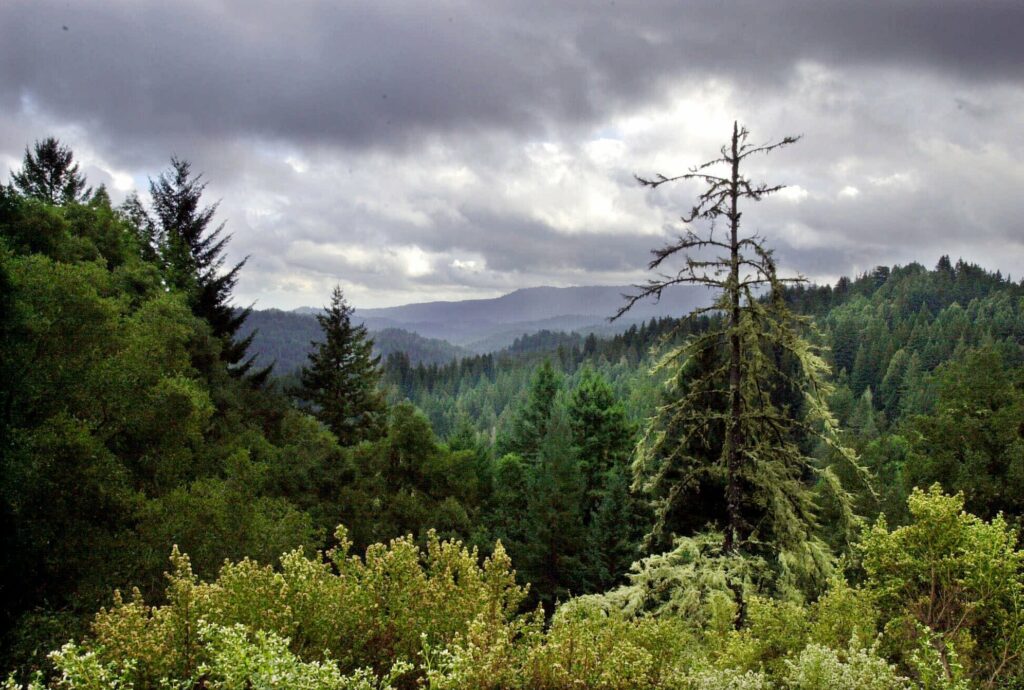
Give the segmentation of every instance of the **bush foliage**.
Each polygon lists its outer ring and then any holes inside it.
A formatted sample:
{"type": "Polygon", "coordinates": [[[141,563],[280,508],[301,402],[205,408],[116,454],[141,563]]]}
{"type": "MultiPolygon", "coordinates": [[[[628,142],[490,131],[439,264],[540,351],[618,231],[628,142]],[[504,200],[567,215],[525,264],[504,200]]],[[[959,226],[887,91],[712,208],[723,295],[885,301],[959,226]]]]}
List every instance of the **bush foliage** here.
{"type": "MultiPolygon", "coordinates": [[[[541,609],[520,612],[525,594],[500,543],[487,559],[457,541],[443,541],[431,533],[423,546],[406,537],[370,546],[362,556],[354,555],[344,527],[337,531],[338,548],[308,556],[300,550],[285,553],[275,568],[249,559],[224,563],[217,577],[207,582],[195,576],[188,556],[174,550],[162,604],[149,605],[138,591],[96,614],[87,637],[50,654],[58,673],[45,687],[75,689],[110,688],[435,688],[441,690],[699,688],[875,689],[1010,687],[1024,681],[1024,621],[1020,606],[1024,580],[1024,553],[1016,548],[1017,534],[1000,517],[987,522],[963,511],[963,497],[945,495],[937,487],[911,495],[909,525],[890,530],[882,519],[865,531],[860,545],[864,580],[855,586],[837,575],[814,603],[749,595],[746,622],[737,629],[733,623],[737,602],[727,587],[713,587],[720,562],[638,564],[633,583],[607,595],[582,597],[564,602],[546,624],[541,609]],[[672,586],[686,606],[638,607],[627,590],[657,586],[640,575],[652,567],[680,571],[672,586]]],[[[26,687],[44,688],[41,678],[26,687]]]]}

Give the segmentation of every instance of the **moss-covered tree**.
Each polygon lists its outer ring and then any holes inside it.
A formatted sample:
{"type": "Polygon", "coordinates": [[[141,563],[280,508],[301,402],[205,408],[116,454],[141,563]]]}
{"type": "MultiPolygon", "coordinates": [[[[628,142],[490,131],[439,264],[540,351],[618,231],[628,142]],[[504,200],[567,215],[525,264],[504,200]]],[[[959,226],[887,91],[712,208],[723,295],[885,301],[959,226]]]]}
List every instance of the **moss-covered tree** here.
{"type": "Polygon", "coordinates": [[[650,270],[659,270],[676,257],[683,257],[682,267],[673,273],[660,273],[630,296],[618,316],[643,299],[658,297],[671,285],[696,284],[717,292],[714,302],[690,315],[718,315],[709,328],[666,350],[656,368],[670,370],[673,394],[664,399],[646,433],[636,465],[637,481],[653,495],[660,525],[695,484],[718,497],[723,510],[715,526],[722,531],[724,556],[756,554],[768,557],[775,569],[778,587],[803,589],[819,587],[832,565],[831,552],[818,531],[818,488],[826,485],[847,502],[834,474],[810,458],[808,438],[818,437],[851,462],[853,454],[838,445],[832,433],[835,425],[825,400],[831,388],[826,378],[828,366],[805,335],[810,323],[787,308],[783,285],[794,280],[779,277],[772,252],[758,235],[741,233],[742,202],[759,201],[784,187],[752,182],[742,171],[746,160],[797,142],[794,136],[761,147],[748,143],[749,131],[734,124],[730,142],[721,148],[720,156],[676,177],[637,178],[650,189],[674,181],[692,180],[705,186],[689,213],[682,217],[687,231],[674,242],[654,251],[650,270]],[[706,230],[692,229],[694,223],[706,223],[706,230]]]}

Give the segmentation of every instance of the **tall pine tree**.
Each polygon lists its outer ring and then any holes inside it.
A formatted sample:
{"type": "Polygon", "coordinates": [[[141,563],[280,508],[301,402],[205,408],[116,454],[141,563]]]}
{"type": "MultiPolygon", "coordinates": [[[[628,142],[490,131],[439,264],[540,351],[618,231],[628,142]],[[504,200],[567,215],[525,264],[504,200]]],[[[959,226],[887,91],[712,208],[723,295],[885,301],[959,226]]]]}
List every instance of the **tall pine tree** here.
{"type": "Polygon", "coordinates": [[[309,365],[300,371],[300,387],[296,395],[313,406],[315,415],[333,431],[342,445],[353,445],[363,440],[371,440],[379,437],[384,425],[385,403],[378,386],[381,376],[379,365],[380,357],[372,354],[372,341],[363,325],[352,325],[352,308],[346,301],[340,287],[335,287],[332,293],[330,305],[316,317],[323,331],[324,341],[312,343],[313,349],[309,356],[309,365]]]}
{"type": "Polygon", "coordinates": [[[513,421],[510,436],[500,444],[501,455],[507,452],[515,453],[530,463],[537,463],[540,446],[547,433],[556,399],[562,384],[550,361],[546,359],[534,374],[526,400],[519,409],[513,421]]]}
{"type": "Polygon", "coordinates": [[[563,404],[556,402],[553,406],[538,447],[528,499],[528,539],[523,560],[524,576],[547,612],[553,612],[556,601],[590,591],[595,574],[588,542],[588,534],[583,521],[582,502],[585,483],[573,446],[571,428],[563,404]]]}
{"type": "MultiPolygon", "coordinates": [[[[238,309],[231,304],[231,295],[247,257],[224,271],[226,247],[232,236],[223,234],[224,224],[211,226],[218,204],[202,207],[201,198],[206,186],[201,175],[193,175],[189,161],[172,157],[170,170],[150,181],[154,234],[159,247],[166,278],[172,286],[189,293],[193,313],[208,322],[213,333],[222,343],[221,358],[236,376],[248,375],[256,383],[261,383],[269,376],[270,367],[250,373],[256,356],[245,357],[256,333],[236,339],[238,331],[251,313],[251,308],[238,309]]],[[[140,219],[140,223],[148,223],[148,219],[140,219]]],[[[128,209],[137,213],[137,208],[128,209]]]]}
{"type": "Polygon", "coordinates": [[[31,151],[26,147],[22,170],[11,175],[14,185],[23,195],[43,201],[50,204],[61,205],[74,202],[84,202],[89,195],[84,176],[79,173],[79,166],[74,160],[72,151],[52,136],[41,141],[37,141],[31,151]]]}
{"type": "Polygon", "coordinates": [[[568,411],[574,443],[586,484],[584,495],[584,521],[589,523],[602,499],[608,472],[614,468],[625,467],[634,446],[634,427],[627,418],[623,404],[617,400],[607,380],[591,367],[585,366],[581,372],[579,383],[572,393],[568,405],[568,411]]]}
{"type": "Polygon", "coordinates": [[[639,496],[630,491],[629,462],[635,443],[635,425],[628,420],[624,405],[616,397],[606,377],[586,364],[580,374],[580,380],[568,402],[568,413],[576,452],[584,485],[581,510],[584,523],[589,532],[590,552],[588,562],[591,584],[596,588],[606,588],[618,583],[629,567],[639,556],[647,516],[639,496]]]}

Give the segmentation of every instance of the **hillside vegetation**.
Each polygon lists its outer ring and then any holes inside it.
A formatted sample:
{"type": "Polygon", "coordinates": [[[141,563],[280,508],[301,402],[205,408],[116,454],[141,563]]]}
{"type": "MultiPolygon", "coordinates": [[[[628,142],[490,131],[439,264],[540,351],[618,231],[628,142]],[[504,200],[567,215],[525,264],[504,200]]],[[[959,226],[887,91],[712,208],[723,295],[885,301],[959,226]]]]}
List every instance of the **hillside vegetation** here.
{"type": "MultiPolygon", "coordinates": [[[[263,366],[272,365],[278,376],[292,374],[305,364],[315,342],[321,340],[321,330],[313,314],[268,309],[252,311],[240,331],[243,336],[253,335],[251,350],[263,366]]],[[[470,351],[442,340],[424,337],[412,332],[397,328],[388,328],[373,331],[374,350],[383,357],[398,353],[406,355],[413,364],[443,364],[470,355],[470,351]]]]}
{"type": "MultiPolygon", "coordinates": [[[[71,183],[68,194],[41,198],[31,186],[0,187],[0,494],[5,558],[0,565],[0,652],[11,688],[622,688],[1013,688],[1024,684],[1024,557],[1019,534],[1024,507],[1024,285],[962,261],[880,268],[832,286],[787,286],[774,295],[820,360],[823,425],[778,426],[778,444],[806,464],[779,474],[785,490],[757,494],[748,484],[737,514],[727,507],[731,479],[719,461],[724,426],[709,423],[699,434],[665,412],[681,399],[699,400],[712,419],[723,409],[718,354],[671,355],[729,327],[721,308],[687,320],[656,318],[609,338],[545,332],[520,338],[506,352],[421,362],[401,347],[378,361],[339,289],[312,338],[321,343],[287,386],[276,385],[252,358],[246,312],[227,310],[233,283],[211,269],[225,246],[201,203],[202,184],[177,160],[162,181],[192,203],[174,214],[131,200],[115,208],[104,190],[71,183]]],[[[756,393],[791,420],[811,418],[810,397],[786,382],[801,369],[785,352],[762,343],[754,354],[780,373],[756,393]]]]}

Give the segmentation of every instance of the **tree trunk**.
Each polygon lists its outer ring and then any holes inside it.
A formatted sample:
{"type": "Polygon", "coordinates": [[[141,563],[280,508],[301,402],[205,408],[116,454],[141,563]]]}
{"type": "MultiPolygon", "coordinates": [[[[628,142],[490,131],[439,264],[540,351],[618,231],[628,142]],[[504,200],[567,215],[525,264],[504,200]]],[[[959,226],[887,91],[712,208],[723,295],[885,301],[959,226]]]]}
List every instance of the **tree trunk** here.
{"type": "Polygon", "coordinates": [[[741,536],[740,496],[739,473],[742,460],[742,449],[744,445],[742,431],[741,359],[741,340],[739,331],[741,315],[740,295],[739,246],[738,232],[739,224],[738,199],[739,193],[739,140],[738,123],[734,122],[731,153],[730,210],[728,216],[730,223],[730,247],[731,251],[730,276],[728,283],[728,297],[731,303],[729,349],[730,358],[729,371],[729,389],[730,393],[729,414],[726,499],[728,524],[725,531],[724,552],[729,553],[734,551],[741,536]]]}
{"type": "MultiPolygon", "coordinates": [[[[735,553],[743,536],[742,532],[740,468],[743,461],[742,450],[744,443],[742,424],[743,402],[741,391],[741,349],[742,343],[739,332],[741,313],[739,237],[738,232],[740,215],[738,210],[739,186],[739,135],[738,124],[735,120],[731,146],[730,209],[728,215],[730,223],[730,277],[727,290],[731,306],[729,348],[730,359],[729,370],[729,388],[730,394],[729,413],[726,500],[728,526],[725,531],[723,551],[726,555],[735,553]]],[[[741,583],[729,579],[728,586],[736,598],[737,610],[734,626],[739,630],[746,617],[745,601],[741,583]]]]}

